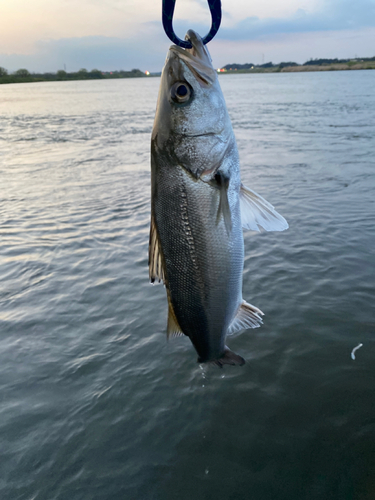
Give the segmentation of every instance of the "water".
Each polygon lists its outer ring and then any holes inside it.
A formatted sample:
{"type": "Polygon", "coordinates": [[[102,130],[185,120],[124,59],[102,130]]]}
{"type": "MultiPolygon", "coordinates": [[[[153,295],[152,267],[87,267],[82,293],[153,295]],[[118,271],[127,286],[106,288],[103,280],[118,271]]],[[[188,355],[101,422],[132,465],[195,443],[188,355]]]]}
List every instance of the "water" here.
{"type": "Polygon", "coordinates": [[[375,499],[374,323],[375,71],[321,73],[223,76],[221,80],[238,143],[244,183],[267,198],[288,221],[291,229],[283,233],[245,233],[244,297],[266,313],[264,327],[229,338],[228,345],[247,360],[245,367],[203,368],[196,363],[196,354],[188,338],[165,341],[167,307],[164,287],[148,284],[147,254],[150,207],[149,143],[159,79],[147,79],[5,85],[0,88],[0,497],[5,500],[67,500],[93,499],[178,500],[243,499],[264,500],[375,499]],[[350,351],[361,342],[353,362],[350,351]]]}

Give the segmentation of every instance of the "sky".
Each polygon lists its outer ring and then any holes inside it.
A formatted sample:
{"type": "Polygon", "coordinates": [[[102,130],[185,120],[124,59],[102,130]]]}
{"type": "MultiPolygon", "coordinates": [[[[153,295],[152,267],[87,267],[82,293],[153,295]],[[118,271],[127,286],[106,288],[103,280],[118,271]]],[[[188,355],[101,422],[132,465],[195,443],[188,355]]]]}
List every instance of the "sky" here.
{"type": "MultiPolygon", "coordinates": [[[[161,20],[161,0],[0,0],[0,66],[11,72],[24,67],[33,72],[55,72],[60,69],[76,71],[83,67],[89,70],[96,68],[104,71],[139,68],[143,71],[157,72],[161,70],[169,47],[171,43],[163,31],[161,20]]],[[[214,66],[218,68],[231,63],[246,63],[260,64],[271,61],[275,63],[290,61],[302,63],[312,58],[347,58],[375,56],[375,0],[247,0],[222,0],[223,17],[220,29],[214,40],[208,44],[214,66]]],[[[203,36],[209,31],[211,22],[207,0],[177,0],[173,23],[176,34],[183,39],[187,29],[193,28],[203,36]]]]}

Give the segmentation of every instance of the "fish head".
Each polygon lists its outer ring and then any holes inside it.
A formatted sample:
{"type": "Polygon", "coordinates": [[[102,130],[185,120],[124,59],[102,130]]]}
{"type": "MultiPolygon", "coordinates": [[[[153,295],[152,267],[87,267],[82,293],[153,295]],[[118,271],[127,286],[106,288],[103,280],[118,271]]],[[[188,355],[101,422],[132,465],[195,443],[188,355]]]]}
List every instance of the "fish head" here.
{"type": "Polygon", "coordinates": [[[217,73],[213,68],[210,55],[200,36],[192,30],[188,30],[185,39],[191,41],[192,49],[184,49],[174,45],[170,47],[162,74],[156,115],[153,132],[153,138],[159,150],[168,151],[169,155],[174,157],[177,163],[187,169],[196,177],[201,177],[206,171],[213,172],[222,159],[229,143],[234,141],[232,128],[222,92],[218,80],[217,73]]]}

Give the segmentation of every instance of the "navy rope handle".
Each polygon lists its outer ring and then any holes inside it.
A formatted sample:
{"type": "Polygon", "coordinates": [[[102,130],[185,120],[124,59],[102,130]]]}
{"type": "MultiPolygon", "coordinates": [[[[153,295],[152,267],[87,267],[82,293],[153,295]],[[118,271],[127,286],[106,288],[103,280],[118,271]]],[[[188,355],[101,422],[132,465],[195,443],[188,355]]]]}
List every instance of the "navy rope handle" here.
{"type": "MultiPolygon", "coordinates": [[[[164,29],[166,34],[171,41],[177,45],[184,48],[191,48],[192,46],[191,42],[180,40],[174,32],[172,24],[174,9],[176,0],[163,0],[162,7],[162,20],[164,29]]],[[[220,26],[222,14],[221,9],[221,0],[208,0],[208,4],[210,9],[212,19],[212,23],[210,31],[203,39],[203,44],[206,44],[214,38],[220,26]]]]}

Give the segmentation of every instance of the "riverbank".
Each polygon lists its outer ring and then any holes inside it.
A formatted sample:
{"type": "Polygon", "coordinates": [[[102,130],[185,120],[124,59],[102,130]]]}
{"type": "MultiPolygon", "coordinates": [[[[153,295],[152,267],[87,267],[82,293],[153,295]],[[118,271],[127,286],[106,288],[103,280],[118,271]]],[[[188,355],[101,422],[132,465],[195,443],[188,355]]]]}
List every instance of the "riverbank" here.
{"type": "Polygon", "coordinates": [[[375,69],[375,61],[357,62],[352,61],[345,63],[337,63],[317,65],[295,65],[287,66],[277,65],[270,67],[255,67],[247,69],[227,69],[224,71],[220,71],[220,74],[257,73],[274,73],[285,72],[289,73],[294,72],[338,71],[349,70],[368,70],[375,69]]]}
{"type": "Polygon", "coordinates": [[[26,69],[19,70],[12,74],[7,74],[6,70],[0,67],[3,71],[3,75],[0,70],[0,84],[19,83],[44,82],[47,81],[66,81],[87,80],[108,79],[131,78],[141,78],[146,77],[146,74],[138,69],[134,69],[130,71],[123,71],[103,72],[99,70],[88,71],[82,68],[79,72],[70,73],[60,70],[56,73],[29,73],[26,69]]]}

